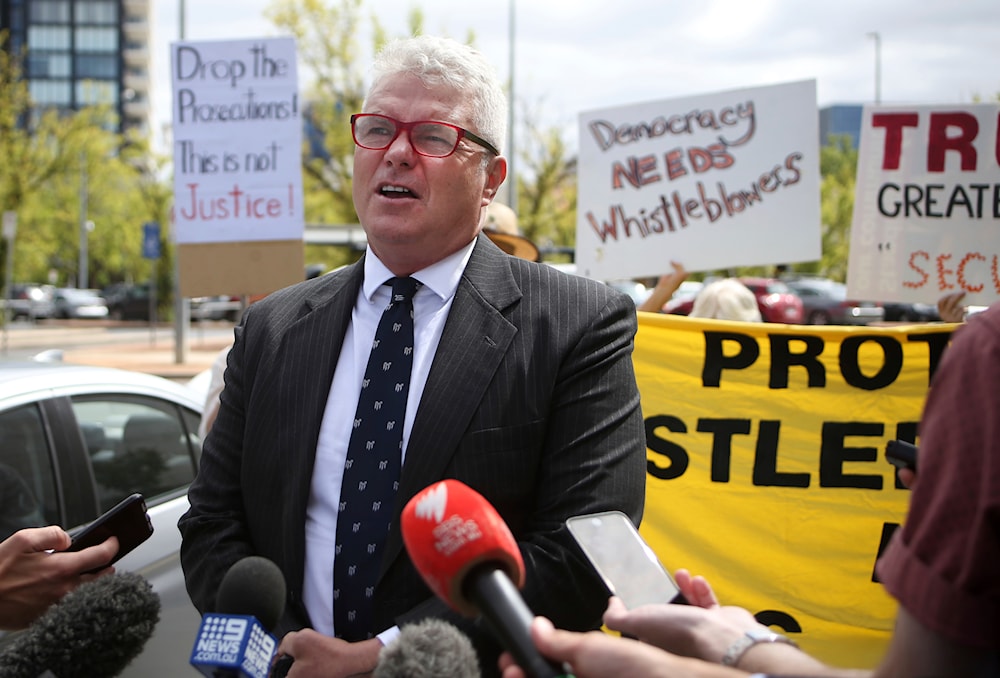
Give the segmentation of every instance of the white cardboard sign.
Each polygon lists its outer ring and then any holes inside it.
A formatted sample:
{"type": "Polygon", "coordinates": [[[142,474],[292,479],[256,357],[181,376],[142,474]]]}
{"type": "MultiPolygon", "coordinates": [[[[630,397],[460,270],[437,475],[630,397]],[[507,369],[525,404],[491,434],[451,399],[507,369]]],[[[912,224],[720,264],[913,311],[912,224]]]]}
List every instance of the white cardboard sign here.
{"type": "Polygon", "coordinates": [[[671,269],[670,260],[679,260],[690,271],[817,260],[821,255],[818,112],[815,81],[811,80],[584,112],[580,116],[576,261],[579,274],[603,280],[661,275],[671,269]]]}
{"type": "Polygon", "coordinates": [[[1000,104],[960,104],[956,105],[868,106],[863,110],[847,284],[849,297],[886,301],[935,303],[944,294],[965,290],[965,303],[988,305],[1000,298],[1000,104]]]}
{"type": "Polygon", "coordinates": [[[301,166],[302,114],[299,100],[295,41],[291,37],[172,43],[171,52],[173,95],[174,211],[175,241],[182,244],[303,239],[304,229],[301,166]]]}

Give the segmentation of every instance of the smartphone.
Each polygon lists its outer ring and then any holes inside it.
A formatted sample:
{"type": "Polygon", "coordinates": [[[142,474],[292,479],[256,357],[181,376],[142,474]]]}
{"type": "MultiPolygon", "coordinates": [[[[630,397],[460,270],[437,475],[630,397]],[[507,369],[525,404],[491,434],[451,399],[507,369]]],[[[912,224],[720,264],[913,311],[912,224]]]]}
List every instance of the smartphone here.
{"type": "Polygon", "coordinates": [[[625,513],[618,511],[610,511],[572,517],[566,521],[567,528],[604,582],[610,593],[620,598],[629,610],[650,603],[687,603],[673,579],[625,513]]]}
{"type": "Polygon", "coordinates": [[[70,533],[72,541],[69,551],[78,551],[101,543],[111,536],[117,536],[119,543],[119,551],[107,565],[113,564],[130,552],[151,536],[154,531],[143,496],[135,492],[89,524],[70,533]]]}
{"type": "Polygon", "coordinates": [[[917,453],[918,449],[914,444],[901,440],[889,440],[886,445],[885,456],[887,461],[899,468],[907,468],[916,472],[917,462],[917,453]]]}

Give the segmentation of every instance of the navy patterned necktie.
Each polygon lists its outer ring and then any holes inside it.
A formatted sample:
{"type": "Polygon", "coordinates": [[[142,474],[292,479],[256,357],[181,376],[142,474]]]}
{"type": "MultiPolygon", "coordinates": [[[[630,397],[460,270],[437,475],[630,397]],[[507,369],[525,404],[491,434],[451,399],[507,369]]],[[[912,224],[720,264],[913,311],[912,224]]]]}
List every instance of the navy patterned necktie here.
{"type": "Polygon", "coordinates": [[[411,371],[414,340],[412,298],[420,283],[412,278],[391,278],[392,297],[378,324],[363,382],[346,458],[337,521],[333,584],[335,634],[350,642],[373,637],[373,594],[381,563],[382,548],[389,530],[400,472],[403,428],[411,371]]]}

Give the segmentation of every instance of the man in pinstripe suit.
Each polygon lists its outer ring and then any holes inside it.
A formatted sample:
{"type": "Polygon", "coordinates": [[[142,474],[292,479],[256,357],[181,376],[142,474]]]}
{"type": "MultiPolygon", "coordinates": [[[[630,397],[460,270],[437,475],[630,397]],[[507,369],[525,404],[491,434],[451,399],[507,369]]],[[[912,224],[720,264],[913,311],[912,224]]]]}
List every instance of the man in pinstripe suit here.
{"type": "Polygon", "coordinates": [[[378,319],[389,298],[383,282],[394,276],[413,276],[422,284],[414,299],[415,340],[412,377],[403,430],[403,460],[394,516],[422,488],[444,478],[456,478],[478,491],[498,510],[516,537],[528,571],[523,596],[533,611],[570,630],[597,628],[608,598],[602,584],[572,544],[563,522],[570,516],[610,509],[623,510],[638,524],[644,500],[645,438],[631,356],[636,320],[633,302],[608,286],[505,254],[479,232],[484,211],[506,177],[507,161],[497,150],[505,136],[506,101],[493,69],[478,52],[451,40],[424,36],[391,43],[379,56],[362,115],[354,117],[354,203],[369,242],[365,256],[354,265],[274,293],[249,308],[235,332],[218,417],[205,442],[199,475],[190,490],[191,509],[180,521],[183,563],[189,595],[202,612],[212,610],[220,581],[233,562],[257,554],[276,561],[286,576],[288,603],[278,629],[280,652],[294,657],[290,677],[366,674],[375,667],[379,649],[394,639],[400,625],[436,616],[457,624],[474,641],[485,675],[495,675],[499,646],[480,620],[460,619],[428,590],[404,550],[397,519],[391,524],[374,593],[375,638],[354,642],[339,639],[333,622],[332,567],[340,486],[358,393],[378,319]]]}

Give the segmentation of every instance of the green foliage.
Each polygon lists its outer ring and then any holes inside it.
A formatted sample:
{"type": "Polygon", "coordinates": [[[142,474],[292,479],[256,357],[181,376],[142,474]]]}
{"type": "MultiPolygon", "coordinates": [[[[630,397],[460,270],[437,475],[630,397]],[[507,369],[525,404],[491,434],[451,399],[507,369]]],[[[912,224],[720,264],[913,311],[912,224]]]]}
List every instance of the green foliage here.
{"type": "MultiPolygon", "coordinates": [[[[363,70],[356,37],[361,20],[361,0],[345,0],[329,5],[323,0],[278,0],[265,10],[265,15],[277,27],[295,36],[298,53],[312,80],[305,98],[308,102],[305,113],[309,131],[303,147],[303,175],[306,221],[313,223],[356,223],[351,190],[352,161],[354,146],[350,131],[350,115],[360,110],[364,96],[363,70]]],[[[376,35],[385,36],[380,29],[376,35]]]]}
{"type": "Polygon", "coordinates": [[[151,263],[141,257],[142,224],[148,220],[167,224],[169,189],[157,176],[161,168],[152,166],[152,157],[143,139],[131,139],[126,143],[122,136],[108,130],[115,128],[115,119],[107,108],[94,107],[70,113],[38,109],[31,100],[22,75],[20,57],[0,49],[0,155],[5,161],[0,164],[0,209],[16,211],[18,218],[13,277],[19,281],[53,282],[58,285],[73,285],[78,282],[81,226],[87,219],[96,225],[88,238],[88,287],[102,287],[114,281],[148,279],[151,263]]]}
{"type": "Polygon", "coordinates": [[[517,212],[519,227],[523,235],[543,248],[552,246],[567,247],[575,243],[577,191],[576,186],[576,159],[570,155],[562,129],[555,127],[545,128],[539,125],[531,115],[525,115],[524,133],[520,137],[528,139],[518,156],[517,212]]]}

